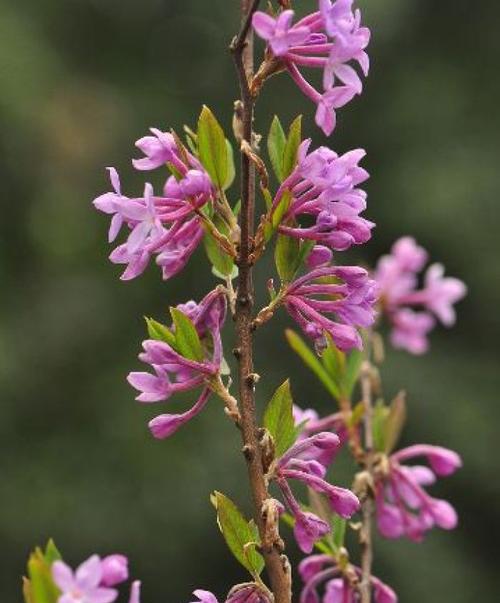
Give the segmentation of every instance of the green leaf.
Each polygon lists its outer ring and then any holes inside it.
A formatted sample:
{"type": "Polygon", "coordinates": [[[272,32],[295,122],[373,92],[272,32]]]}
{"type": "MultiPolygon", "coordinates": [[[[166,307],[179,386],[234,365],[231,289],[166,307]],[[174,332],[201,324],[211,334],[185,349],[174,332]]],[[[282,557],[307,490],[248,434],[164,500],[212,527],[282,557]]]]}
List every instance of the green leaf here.
{"type": "Polygon", "coordinates": [[[232,209],[234,215],[237,216],[240,214],[241,208],[241,199],[239,199],[236,203],[232,209]]]}
{"type": "Polygon", "coordinates": [[[333,546],[337,551],[344,546],[345,537],[347,524],[347,520],[344,519],[338,515],[334,514],[331,520],[331,525],[333,541],[333,546]]]}
{"type": "Polygon", "coordinates": [[[272,218],[272,225],[275,230],[280,224],[282,220],[290,205],[292,199],[292,195],[289,190],[285,190],[282,196],[273,213],[272,218]]]}
{"type": "Polygon", "coordinates": [[[192,129],[185,124],[183,128],[186,135],[186,141],[189,148],[192,153],[196,156],[198,155],[198,151],[197,134],[191,130],[192,129]]]}
{"type": "Polygon", "coordinates": [[[212,497],[212,501],[216,509],[219,527],[230,550],[238,561],[253,575],[258,575],[262,572],[264,565],[263,557],[257,552],[255,548],[251,543],[258,543],[258,536],[255,524],[252,521],[248,522],[234,503],[222,493],[215,491],[212,497]]]}
{"type": "Polygon", "coordinates": [[[306,259],[313,248],[316,242],[308,240],[303,240],[300,245],[300,249],[299,253],[297,257],[297,271],[306,259]]]}
{"type": "Polygon", "coordinates": [[[341,383],[342,385],[342,380],[345,369],[345,354],[335,346],[331,337],[328,333],[326,336],[327,340],[327,346],[322,355],[321,359],[330,376],[335,382],[341,395],[343,393],[341,383]]]}
{"type": "Polygon", "coordinates": [[[264,414],[263,422],[264,426],[270,433],[273,437],[277,456],[281,456],[295,441],[296,434],[295,425],[293,417],[293,402],[291,393],[289,380],[287,380],[277,389],[268,404],[264,414]]]}
{"type": "Polygon", "coordinates": [[[398,441],[405,423],[407,414],[406,409],[406,397],[405,392],[401,391],[394,399],[391,404],[384,426],[384,436],[385,442],[384,451],[389,455],[395,447],[398,441]]]}
{"type": "Polygon", "coordinates": [[[283,159],[283,180],[291,174],[297,163],[298,148],[301,142],[301,127],[302,117],[300,114],[292,123],[289,130],[284,150],[283,159]]]}
{"type": "Polygon", "coordinates": [[[286,143],[286,136],[280,121],[279,118],[275,115],[272,121],[267,141],[268,152],[275,175],[280,183],[284,180],[283,162],[286,143]]]}
{"type": "Polygon", "coordinates": [[[300,244],[297,238],[279,234],[277,238],[275,250],[275,262],[278,273],[282,282],[287,283],[291,281],[297,270],[297,261],[300,251],[300,244]]]}
{"type": "MultiPolygon", "coordinates": [[[[233,273],[234,265],[233,259],[221,248],[218,242],[210,233],[207,228],[204,237],[204,245],[207,256],[212,265],[217,271],[217,272],[225,277],[233,273]]],[[[228,234],[228,228],[218,215],[214,215],[213,222],[216,228],[223,234],[228,234]]]]}
{"type": "Polygon", "coordinates": [[[316,355],[307,345],[304,341],[298,334],[288,328],[285,333],[289,344],[294,351],[299,355],[304,362],[314,373],[319,379],[328,391],[334,398],[339,399],[340,397],[340,393],[337,385],[331,377],[316,355]]]}
{"type": "Polygon", "coordinates": [[[170,310],[175,328],[175,335],[177,350],[183,356],[188,359],[199,361],[203,361],[204,357],[203,350],[199,336],[193,323],[188,316],[176,308],[170,308],[170,310]]]}
{"type": "Polygon", "coordinates": [[[374,406],[373,410],[372,427],[374,446],[376,450],[380,452],[384,451],[386,445],[385,440],[385,423],[389,413],[389,408],[384,404],[383,400],[379,399],[374,406]]]}
{"type": "Polygon", "coordinates": [[[54,561],[63,559],[53,540],[49,539],[48,543],[47,543],[44,556],[47,563],[50,565],[55,562],[54,561]]]}
{"type": "Polygon", "coordinates": [[[60,594],[59,590],[53,581],[51,571],[51,565],[46,559],[44,554],[40,548],[36,548],[29,558],[28,563],[29,587],[25,586],[24,592],[28,595],[28,600],[34,603],[57,603],[60,594]]]}
{"type": "Polygon", "coordinates": [[[230,142],[226,138],[227,156],[227,174],[225,182],[223,187],[223,191],[229,189],[233,183],[235,178],[235,170],[234,155],[233,148],[230,142]]]}
{"type": "MultiPolygon", "coordinates": [[[[275,231],[276,231],[289,207],[292,199],[291,191],[285,190],[280,200],[272,213],[270,221],[265,224],[265,236],[266,242],[270,240],[275,231]]],[[[272,206],[272,198],[269,191],[264,190],[263,193],[266,201],[267,209],[270,210],[272,206]]]]}
{"type": "Polygon", "coordinates": [[[352,393],[355,385],[358,380],[363,359],[363,353],[359,350],[352,350],[347,357],[347,359],[343,381],[343,392],[348,399],[352,398],[352,393]]]}
{"type": "Polygon", "coordinates": [[[172,347],[172,348],[176,349],[176,337],[168,327],[162,324],[151,318],[145,317],[145,322],[146,320],[148,334],[151,339],[162,341],[166,343],[172,347]]]}
{"type": "Polygon", "coordinates": [[[228,149],[224,133],[216,118],[208,107],[203,106],[198,122],[198,131],[197,129],[199,159],[209,174],[213,182],[217,184],[221,190],[228,181],[228,149]]]}

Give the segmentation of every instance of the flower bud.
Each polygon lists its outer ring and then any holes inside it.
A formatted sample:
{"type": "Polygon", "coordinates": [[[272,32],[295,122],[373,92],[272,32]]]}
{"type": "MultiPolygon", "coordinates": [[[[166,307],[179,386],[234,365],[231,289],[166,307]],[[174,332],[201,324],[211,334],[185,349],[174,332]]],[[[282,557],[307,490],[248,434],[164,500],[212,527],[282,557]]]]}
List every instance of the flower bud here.
{"type": "Polygon", "coordinates": [[[113,586],[121,583],[127,580],[129,576],[128,567],[128,559],[124,556],[120,554],[114,554],[106,557],[101,561],[102,575],[101,584],[105,586],[113,586]]]}

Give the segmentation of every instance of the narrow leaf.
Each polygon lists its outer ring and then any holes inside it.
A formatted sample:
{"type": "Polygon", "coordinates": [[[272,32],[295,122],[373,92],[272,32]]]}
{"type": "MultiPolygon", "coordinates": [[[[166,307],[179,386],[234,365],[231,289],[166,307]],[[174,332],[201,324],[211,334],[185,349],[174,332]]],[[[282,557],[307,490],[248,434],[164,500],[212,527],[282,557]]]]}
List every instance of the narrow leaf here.
{"type": "Polygon", "coordinates": [[[248,522],[234,503],[222,493],[215,491],[211,498],[213,503],[216,508],[219,527],[230,550],[238,561],[253,575],[260,574],[264,566],[264,561],[261,555],[253,548],[248,544],[254,542],[257,535],[253,522],[248,522]]]}
{"type": "Polygon", "coordinates": [[[267,141],[267,146],[269,155],[274,172],[280,184],[284,179],[283,173],[283,162],[286,139],[285,133],[278,117],[274,116],[271,125],[267,141]]]}
{"type": "Polygon", "coordinates": [[[151,339],[162,341],[166,343],[172,347],[172,348],[176,349],[176,340],[175,336],[170,329],[166,326],[151,318],[145,317],[145,322],[146,320],[148,334],[151,339]]]}
{"type": "Polygon", "coordinates": [[[41,549],[37,548],[31,555],[28,562],[28,570],[30,585],[29,593],[35,603],[57,603],[59,596],[59,590],[53,581],[50,566],[45,559],[41,549]]]}
{"type": "Polygon", "coordinates": [[[378,399],[373,409],[372,430],[375,449],[380,452],[384,451],[386,446],[385,437],[385,425],[389,412],[389,408],[384,404],[383,400],[378,399]]]}
{"type": "Polygon", "coordinates": [[[349,400],[352,396],[353,389],[359,379],[359,375],[363,358],[363,353],[358,350],[353,350],[348,355],[345,369],[345,373],[343,381],[343,392],[349,400]]]}
{"type": "Polygon", "coordinates": [[[298,149],[301,142],[301,127],[302,117],[300,114],[292,123],[289,130],[284,151],[283,162],[283,179],[289,176],[297,164],[298,149]]]}
{"type": "Polygon", "coordinates": [[[392,402],[389,411],[384,427],[385,445],[385,451],[388,455],[394,449],[398,441],[405,423],[407,414],[406,407],[406,395],[404,391],[400,391],[392,402]]]}
{"type": "Polygon", "coordinates": [[[284,235],[278,235],[275,250],[275,262],[278,273],[282,282],[287,283],[291,281],[297,270],[297,261],[300,251],[300,244],[298,239],[284,235]]]}
{"type": "Polygon", "coordinates": [[[310,349],[304,341],[298,334],[288,328],[285,333],[289,344],[294,351],[299,355],[304,362],[314,373],[319,379],[328,391],[334,398],[339,399],[340,397],[340,393],[336,384],[325,369],[314,352],[310,349]]]}
{"type": "MultiPolygon", "coordinates": [[[[226,276],[230,275],[233,271],[234,265],[233,259],[221,248],[218,242],[210,233],[207,228],[204,237],[204,245],[207,256],[212,265],[221,275],[226,276]]],[[[214,224],[218,231],[224,234],[228,233],[227,227],[218,215],[214,215],[213,220],[214,224]]]]}
{"type": "Polygon", "coordinates": [[[61,560],[62,557],[53,540],[50,538],[46,546],[45,553],[45,559],[48,564],[51,565],[57,560],[61,560]]]}
{"type": "Polygon", "coordinates": [[[216,118],[208,107],[203,106],[198,122],[198,131],[197,129],[199,159],[209,174],[213,182],[217,184],[221,189],[225,186],[228,180],[228,150],[224,133],[216,118]]]}
{"type": "Polygon", "coordinates": [[[175,336],[177,348],[180,354],[189,359],[198,361],[202,361],[204,357],[203,351],[200,339],[193,323],[188,316],[176,308],[170,308],[170,310],[175,328],[175,336]]]}
{"type": "Polygon", "coordinates": [[[227,174],[225,182],[223,188],[225,190],[229,189],[233,183],[235,178],[235,170],[234,155],[233,148],[230,142],[226,138],[227,156],[227,174]]]}
{"type": "Polygon", "coordinates": [[[268,404],[264,414],[263,424],[273,437],[277,456],[280,456],[294,443],[296,434],[295,425],[293,417],[293,402],[291,393],[289,380],[287,380],[277,389],[268,404]]]}
{"type": "Polygon", "coordinates": [[[333,538],[333,547],[337,550],[344,546],[345,537],[347,524],[347,521],[335,513],[332,518],[331,525],[332,532],[333,538]]]}

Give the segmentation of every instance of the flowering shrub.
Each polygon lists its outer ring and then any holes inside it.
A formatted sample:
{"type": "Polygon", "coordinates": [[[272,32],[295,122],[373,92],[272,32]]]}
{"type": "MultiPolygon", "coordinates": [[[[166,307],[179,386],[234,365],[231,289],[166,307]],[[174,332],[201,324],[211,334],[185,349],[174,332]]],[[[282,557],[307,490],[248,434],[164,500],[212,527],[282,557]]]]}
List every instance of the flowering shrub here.
{"type": "MultiPolygon", "coordinates": [[[[194,404],[181,414],[160,413],[148,425],[154,438],[168,438],[203,410],[207,403],[222,403],[225,417],[240,429],[255,515],[249,520],[228,496],[215,490],[211,496],[219,527],[231,552],[248,573],[247,581],[230,587],[225,603],[290,603],[292,592],[292,573],[280,527],[282,522],[291,526],[299,549],[307,555],[298,567],[303,583],[301,603],[317,603],[322,588],[324,603],[396,603],[396,592],[372,574],[373,548],[372,525],[375,521],[382,536],[393,539],[405,536],[418,542],[434,526],[452,530],[458,514],[448,502],[432,497],[425,488],[462,466],[459,455],[438,445],[418,444],[397,450],[406,415],[405,397],[399,393],[389,405],[383,399],[380,380],[381,336],[375,331],[383,319],[390,324],[392,345],[418,355],[428,350],[427,336],[438,321],[449,327],[455,322],[454,304],[466,294],[464,283],[446,276],[440,263],[429,266],[420,287],[418,279],[428,255],[411,237],[402,237],[373,269],[343,264],[342,251],[369,241],[375,224],[366,217],[367,195],[361,187],[369,175],[360,164],[366,152],[359,148],[340,155],[324,145],[311,151],[311,140],[302,140],[301,117],[295,119],[286,133],[278,117],[272,120],[266,142],[269,163],[259,146],[261,137],[253,131],[254,103],[270,76],[287,71],[303,93],[316,104],[315,122],[329,136],[336,126],[336,111],[363,91],[361,75],[368,76],[369,62],[366,50],[371,36],[352,0],[319,0],[318,10],[297,20],[288,0],[259,12],[259,0],[244,0],[242,28],[231,44],[242,98],[234,104],[233,137],[240,150],[240,191],[231,191],[235,174],[232,145],[212,111],[203,106],[195,132],[186,127],[187,138],[156,128],[135,143],[143,155],[131,162],[140,173],[161,169],[163,186],[159,191],[146,181],[142,196],[124,196],[116,169],[108,168],[112,190],[95,198],[94,207],[111,217],[109,243],[123,235],[122,242],[110,254],[111,263],[126,265],[121,280],[139,278],[154,257],[164,281],[180,273],[197,247],[202,244],[218,284],[199,302],[189,301],[170,308],[170,318],[146,319],[147,335],[138,358],[147,370],[130,372],[127,379],[141,404],[165,403],[178,392],[193,390],[194,404]],[[261,414],[256,412],[255,393],[259,376],[254,371],[253,332],[271,321],[282,306],[312,344],[312,348],[293,329],[286,332],[288,343],[325,387],[337,406],[326,418],[294,404],[289,380],[279,386],[261,414]],[[275,288],[276,275],[268,275],[269,304],[254,312],[253,267],[272,246],[279,286],[275,288]],[[233,393],[229,366],[224,357],[222,327],[229,312],[236,325],[237,392],[233,393]],[[331,482],[330,471],[338,454],[350,454],[359,466],[349,488],[331,482]],[[253,71],[252,29],[266,43],[262,63],[253,71]],[[308,67],[322,70],[322,88],[316,89],[302,74],[308,67]],[[256,208],[255,173],[259,181],[263,209],[256,230],[253,225],[256,208]],[[347,549],[345,536],[352,531],[360,544],[347,549]],[[413,464],[414,459],[424,458],[427,465],[413,464]],[[272,485],[282,500],[270,494],[272,485]]],[[[129,576],[127,559],[123,555],[92,556],[72,571],[51,541],[44,551],[36,549],[29,559],[23,594],[27,603],[113,603],[129,576]]],[[[195,590],[196,603],[217,603],[218,599],[208,590],[195,590]]],[[[128,603],[139,603],[140,583],[133,581],[128,603]]]]}

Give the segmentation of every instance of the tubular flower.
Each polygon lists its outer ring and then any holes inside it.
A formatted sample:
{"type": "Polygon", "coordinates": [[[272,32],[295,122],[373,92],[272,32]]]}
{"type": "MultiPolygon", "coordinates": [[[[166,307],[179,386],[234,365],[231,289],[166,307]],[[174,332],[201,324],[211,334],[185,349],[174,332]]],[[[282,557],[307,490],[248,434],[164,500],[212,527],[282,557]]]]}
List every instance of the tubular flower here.
{"type": "Polygon", "coordinates": [[[301,430],[298,439],[299,441],[320,432],[330,431],[336,434],[339,439],[339,447],[335,448],[319,450],[316,460],[326,467],[332,463],[340,449],[348,439],[348,431],[345,424],[345,420],[341,412],[334,413],[323,418],[319,418],[318,413],[313,409],[307,409],[303,410],[296,405],[293,406],[293,415],[296,427],[301,430]]]}
{"type": "MultiPolygon", "coordinates": [[[[354,245],[362,244],[369,241],[374,224],[359,215],[366,209],[366,193],[357,187],[370,176],[359,164],[365,154],[364,149],[357,149],[340,156],[326,147],[321,147],[309,153],[310,139],[300,144],[297,166],[281,185],[273,201],[272,212],[291,195],[291,199],[279,230],[283,234],[303,240],[308,240],[337,251],[345,250],[354,245]],[[300,220],[315,221],[312,225],[300,226],[300,220]]],[[[313,262],[326,260],[326,252],[319,249],[313,253],[313,262]],[[323,255],[323,260],[318,260],[319,252],[323,255]]]]}
{"type": "Polygon", "coordinates": [[[184,149],[180,150],[174,138],[171,134],[152,129],[154,136],[143,137],[136,144],[145,154],[144,158],[133,160],[133,164],[137,170],[150,170],[169,164],[178,177],[171,176],[166,180],[161,196],[155,195],[151,184],[146,183],[143,197],[130,198],[122,194],[119,176],[115,168],[108,168],[113,190],[96,198],[93,203],[97,209],[112,216],[108,239],[111,244],[117,238],[124,224],[129,231],[126,242],[115,248],[109,256],[113,263],[126,265],[121,280],[129,280],[141,275],[154,255],[162,271],[164,281],[176,274],[183,268],[201,240],[204,231],[197,213],[205,205],[213,200],[214,187],[207,173],[196,158],[184,149]]]}
{"type": "MultiPolygon", "coordinates": [[[[74,571],[62,561],[55,561],[52,566],[52,576],[55,583],[61,592],[57,603],[112,603],[118,596],[118,590],[110,587],[126,581],[128,577],[128,559],[121,555],[112,555],[102,559],[97,555],[93,555],[83,563],[74,571]]],[[[135,581],[131,588],[129,603],[140,603],[140,581],[135,581]]]]}
{"type": "Polygon", "coordinates": [[[362,82],[358,72],[351,64],[357,64],[364,76],[368,76],[369,66],[369,58],[365,51],[370,39],[370,29],[361,26],[361,14],[359,10],[353,11],[353,0],[319,0],[319,11],[310,14],[292,25],[294,14],[293,10],[284,10],[275,18],[263,12],[257,11],[253,18],[253,26],[258,36],[267,42],[269,52],[280,65],[286,68],[301,91],[317,105],[316,123],[327,136],[332,133],[336,124],[336,111],[362,92],[362,82]],[[323,73],[323,90],[318,90],[305,79],[301,71],[302,68],[320,68],[323,73]]]}
{"type": "Polygon", "coordinates": [[[353,348],[362,348],[362,341],[357,328],[373,325],[375,315],[374,306],[376,299],[374,281],[370,279],[367,271],[360,267],[350,266],[332,266],[315,269],[289,285],[283,298],[283,302],[288,312],[301,328],[305,334],[313,339],[318,350],[324,348],[326,344],[325,333],[330,336],[337,347],[342,350],[349,350],[353,348]],[[334,314],[337,320],[328,319],[325,314],[334,314]]]}
{"type": "Polygon", "coordinates": [[[383,536],[393,539],[405,536],[414,541],[421,541],[427,531],[436,526],[449,530],[457,526],[457,515],[454,509],[447,501],[431,497],[423,488],[436,482],[436,476],[446,476],[451,474],[462,465],[459,455],[452,451],[442,447],[427,445],[415,445],[400,450],[389,457],[387,467],[378,477],[376,483],[376,509],[378,528],[383,536]],[[404,461],[424,456],[431,467],[419,465],[402,465],[404,461]]]}
{"type": "Polygon", "coordinates": [[[300,549],[307,553],[311,552],[314,543],[330,531],[329,525],[313,513],[303,511],[295,498],[289,485],[289,480],[297,480],[316,491],[325,495],[329,501],[333,510],[342,517],[349,518],[359,509],[359,500],[350,490],[332,485],[324,480],[327,468],[323,463],[331,457],[332,451],[339,449],[340,441],[337,435],[327,432],[323,432],[300,440],[295,444],[276,461],[271,474],[281,491],[285,502],[295,519],[294,534],[300,549]]]}
{"type": "MultiPolygon", "coordinates": [[[[209,380],[219,373],[223,355],[220,331],[226,315],[226,303],[225,296],[218,288],[211,292],[198,304],[192,301],[176,307],[191,320],[200,339],[204,357],[199,359],[186,358],[170,343],[154,339],[143,341],[143,352],[138,356],[141,361],[151,366],[154,374],[147,372],[131,372],[127,379],[131,386],[140,392],[136,399],[141,402],[149,403],[166,400],[173,394],[203,386],[199,399],[188,411],[180,414],[163,414],[156,417],[149,423],[150,430],[156,438],[166,438],[200,412],[204,407],[210,395],[209,380]]],[[[170,330],[173,335],[176,331],[172,326],[170,330]]]]}
{"type": "Polygon", "coordinates": [[[444,267],[440,264],[433,264],[426,271],[422,290],[418,288],[418,277],[427,260],[427,252],[410,237],[403,237],[394,243],[390,255],[382,256],[378,262],[374,275],[380,296],[382,307],[392,326],[391,341],[395,347],[402,348],[414,354],[421,354],[428,350],[428,334],[434,327],[437,319],[446,326],[454,325],[456,317],[453,305],[465,296],[467,290],[465,284],[457,278],[444,277],[444,267]]]}
{"type": "MultiPolygon", "coordinates": [[[[300,596],[300,603],[319,603],[320,598],[318,591],[319,586],[324,584],[323,603],[359,603],[360,598],[358,590],[353,585],[342,573],[336,562],[331,556],[323,554],[306,557],[299,565],[299,572],[304,583],[304,587],[300,596]]],[[[397,596],[393,590],[373,575],[371,579],[374,603],[397,603],[397,596]]],[[[350,568],[356,576],[361,577],[361,569],[351,564],[350,568]]]]}

